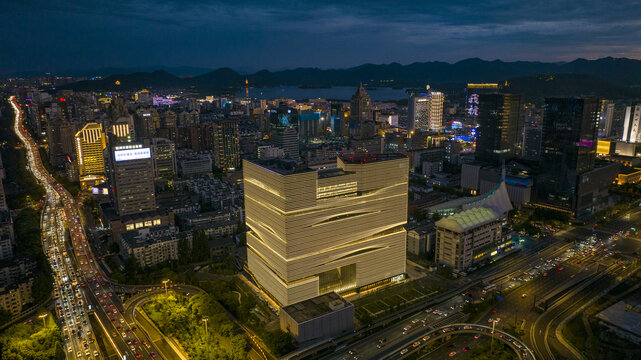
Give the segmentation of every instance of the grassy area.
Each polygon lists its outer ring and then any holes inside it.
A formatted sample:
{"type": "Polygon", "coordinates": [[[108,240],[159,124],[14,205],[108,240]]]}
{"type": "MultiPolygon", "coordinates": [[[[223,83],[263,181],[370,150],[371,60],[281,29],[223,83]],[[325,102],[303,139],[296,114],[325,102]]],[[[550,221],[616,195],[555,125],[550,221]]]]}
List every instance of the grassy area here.
{"type": "Polygon", "coordinates": [[[42,322],[38,319],[30,324],[17,324],[10,327],[0,334],[0,358],[5,359],[21,359],[56,360],[65,358],[64,344],[61,335],[60,331],[52,314],[46,313],[50,316],[45,317],[46,327],[43,327],[42,322]]]}
{"type": "Polygon", "coordinates": [[[437,293],[437,289],[434,288],[432,282],[426,278],[413,281],[387,286],[363,296],[353,302],[356,308],[355,313],[356,318],[363,324],[366,324],[373,319],[379,317],[398,311],[414,303],[424,300],[428,297],[437,293]]]}
{"type": "Polygon", "coordinates": [[[200,282],[200,286],[210,294],[217,300],[245,326],[252,330],[258,335],[268,348],[270,352],[276,356],[281,356],[294,350],[296,347],[293,337],[288,333],[284,332],[278,328],[273,329],[268,323],[276,318],[267,305],[262,300],[258,298],[250,288],[238,278],[234,278],[232,281],[214,280],[200,282]]]}
{"type": "Polygon", "coordinates": [[[474,348],[470,351],[469,358],[477,360],[517,360],[518,358],[517,354],[507,345],[502,342],[498,341],[494,341],[493,344],[487,342],[474,348]]]}
{"type": "Polygon", "coordinates": [[[585,350],[588,334],[584,326],[581,316],[575,316],[572,320],[568,322],[564,328],[563,327],[562,333],[566,340],[579,350],[581,353],[585,350]]]}
{"type": "Polygon", "coordinates": [[[171,291],[167,296],[158,295],[151,301],[144,304],[143,309],[164,334],[172,336],[177,339],[186,350],[190,357],[196,359],[246,359],[248,344],[246,338],[227,316],[223,308],[210,294],[200,294],[188,298],[171,291]],[[203,318],[207,318],[207,332],[205,328],[203,318]]]}

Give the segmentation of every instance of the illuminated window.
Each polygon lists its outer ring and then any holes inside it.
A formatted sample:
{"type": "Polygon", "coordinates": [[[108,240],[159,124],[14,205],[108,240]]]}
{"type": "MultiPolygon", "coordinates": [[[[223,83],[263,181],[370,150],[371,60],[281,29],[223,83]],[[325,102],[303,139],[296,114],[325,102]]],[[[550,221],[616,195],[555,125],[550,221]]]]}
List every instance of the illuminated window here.
{"type": "Polygon", "coordinates": [[[153,223],[154,226],[161,225],[161,220],[159,219],[155,219],[154,218],[153,223]]]}
{"type": "Polygon", "coordinates": [[[134,224],[128,224],[126,225],[126,229],[127,231],[131,230],[134,230],[134,224]]]}
{"type": "Polygon", "coordinates": [[[141,228],[144,226],[143,222],[139,222],[135,224],[135,227],[136,229],[141,228]]]}
{"type": "Polygon", "coordinates": [[[145,221],[144,225],[146,226],[144,227],[148,227],[152,226],[152,221],[150,220],[146,221],[145,221]]]}

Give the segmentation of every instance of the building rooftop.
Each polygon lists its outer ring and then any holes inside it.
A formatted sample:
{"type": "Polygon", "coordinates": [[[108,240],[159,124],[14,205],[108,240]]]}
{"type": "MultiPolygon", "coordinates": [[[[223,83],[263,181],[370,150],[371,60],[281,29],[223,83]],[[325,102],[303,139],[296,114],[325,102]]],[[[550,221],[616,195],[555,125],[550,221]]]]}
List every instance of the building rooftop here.
{"type": "Polygon", "coordinates": [[[282,175],[289,175],[297,173],[307,172],[316,171],[309,168],[306,165],[295,160],[288,159],[274,158],[268,159],[257,159],[247,160],[259,166],[282,175]]]}
{"type": "Polygon", "coordinates": [[[407,158],[407,155],[401,153],[385,154],[354,153],[339,153],[337,157],[345,163],[354,164],[360,164],[392,160],[407,158]]]}
{"type": "Polygon", "coordinates": [[[429,211],[450,210],[453,212],[463,209],[464,210],[479,207],[488,207],[492,208],[499,213],[504,214],[512,210],[513,208],[508,195],[506,183],[502,181],[495,189],[487,193],[474,197],[465,197],[456,199],[430,207],[429,211]]]}
{"type": "Polygon", "coordinates": [[[348,174],[353,174],[353,172],[345,172],[344,170],[336,168],[332,168],[328,169],[318,170],[318,178],[327,178],[345,175],[348,174]]]}
{"type": "Polygon", "coordinates": [[[436,222],[436,226],[439,228],[444,228],[458,233],[462,233],[468,231],[477,227],[500,219],[503,216],[491,208],[481,207],[472,208],[444,218],[436,222]]]}
{"type": "Polygon", "coordinates": [[[332,292],[281,308],[281,311],[284,311],[299,324],[330,313],[353,305],[351,303],[334,292],[332,292]]]}

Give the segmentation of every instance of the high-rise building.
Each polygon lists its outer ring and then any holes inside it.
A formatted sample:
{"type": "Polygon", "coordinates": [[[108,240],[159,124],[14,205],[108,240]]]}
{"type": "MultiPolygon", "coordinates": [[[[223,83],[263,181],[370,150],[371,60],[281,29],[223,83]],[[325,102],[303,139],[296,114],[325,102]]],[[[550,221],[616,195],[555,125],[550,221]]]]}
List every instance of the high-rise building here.
{"type": "Polygon", "coordinates": [[[580,179],[582,175],[594,169],[597,143],[597,126],[599,119],[599,98],[546,98],[544,113],[542,135],[540,170],[536,185],[537,201],[551,207],[570,212],[574,214],[580,209],[588,207],[593,200],[585,198],[579,199],[581,185],[580,179]]]}
{"type": "Polygon", "coordinates": [[[104,150],[106,146],[105,134],[102,129],[102,125],[97,123],[87,123],[80,131],[75,134],[75,141],[76,157],[78,164],[78,175],[82,190],[90,190],[92,186],[98,185],[106,180],[105,173],[104,150]]]}
{"type": "Polygon", "coordinates": [[[440,92],[430,92],[429,87],[427,92],[412,94],[409,99],[408,130],[423,130],[440,131],[444,129],[443,120],[443,116],[444,94],[440,92]]]}
{"type": "Polygon", "coordinates": [[[124,143],[111,146],[109,165],[109,175],[111,192],[115,206],[120,216],[135,214],[147,211],[152,211],[156,209],[154,182],[154,171],[150,148],[138,143],[124,143]]]}
{"type": "Polygon", "coordinates": [[[607,138],[611,136],[614,117],[615,105],[612,101],[608,100],[601,100],[600,118],[599,129],[599,137],[607,138]]]}
{"type": "Polygon", "coordinates": [[[56,118],[48,122],[47,126],[48,148],[50,163],[55,167],[63,167],[67,157],[74,154],[74,138],[77,131],[76,124],[67,121],[61,118],[56,118]]]}
{"type": "Polygon", "coordinates": [[[465,108],[466,116],[466,123],[473,126],[477,125],[477,120],[479,113],[479,95],[482,94],[493,93],[499,90],[499,83],[468,83],[466,89],[466,110],[465,108]]]}
{"type": "Polygon", "coordinates": [[[514,157],[517,153],[521,139],[521,134],[519,131],[519,126],[521,119],[522,96],[519,94],[507,94],[494,93],[490,94],[478,94],[478,122],[475,158],[480,161],[491,163],[498,164],[503,160],[514,157]]]}
{"type": "Polygon", "coordinates": [[[116,141],[121,142],[129,142],[133,141],[135,137],[134,133],[134,129],[132,124],[124,118],[120,118],[110,126],[109,132],[116,136],[116,141]]]}
{"type": "Polygon", "coordinates": [[[362,83],[360,83],[358,89],[353,95],[351,99],[350,116],[350,122],[354,122],[361,123],[369,121],[372,121],[371,97],[369,95],[363,87],[362,83]]]}
{"type": "Polygon", "coordinates": [[[243,161],[246,219],[249,269],[256,280],[273,298],[283,305],[300,302],[332,291],[341,292],[390,281],[405,272],[406,232],[409,163],[406,156],[399,154],[372,155],[366,154],[339,154],[336,169],[315,170],[302,166],[296,162],[279,159],[243,161]]]}
{"type": "Polygon", "coordinates": [[[217,121],[214,130],[214,142],[215,164],[218,168],[227,170],[237,168],[240,166],[239,137],[239,127],[238,120],[232,119],[223,119],[217,121]]]}
{"type": "Polygon", "coordinates": [[[641,142],[641,104],[638,104],[634,106],[627,106],[626,109],[624,119],[624,127],[622,140],[632,143],[637,143],[641,142]]]}
{"type": "Polygon", "coordinates": [[[541,143],[542,130],[540,126],[528,126],[524,128],[522,155],[523,158],[528,160],[537,161],[540,159],[541,143]]]}
{"type": "Polygon", "coordinates": [[[143,139],[144,146],[151,146],[151,154],[153,161],[155,178],[163,178],[170,179],[176,176],[177,172],[175,145],[172,141],[162,138],[154,138],[150,139],[143,139]]]}
{"type": "Polygon", "coordinates": [[[299,146],[298,133],[293,126],[272,126],[272,142],[273,146],[283,149],[286,158],[294,160],[298,160],[300,155],[299,154],[299,146]]]}

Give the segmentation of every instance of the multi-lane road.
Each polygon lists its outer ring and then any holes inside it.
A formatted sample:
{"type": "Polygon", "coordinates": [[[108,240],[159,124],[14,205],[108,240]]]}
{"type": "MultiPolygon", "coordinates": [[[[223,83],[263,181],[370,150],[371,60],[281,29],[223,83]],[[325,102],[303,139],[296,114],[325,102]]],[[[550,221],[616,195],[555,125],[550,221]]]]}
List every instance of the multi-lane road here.
{"type": "Polygon", "coordinates": [[[107,358],[108,354],[102,354],[95,344],[94,335],[96,331],[102,332],[108,344],[112,346],[119,358],[159,358],[154,348],[142,332],[138,331],[134,324],[125,318],[123,305],[110,283],[104,280],[104,276],[93,255],[80,219],[78,210],[73,198],[48,172],[40,159],[37,145],[23,126],[23,111],[13,95],[9,100],[15,112],[14,130],[26,149],[29,169],[37,180],[45,188],[46,200],[42,221],[43,231],[43,248],[49,258],[55,277],[55,289],[56,313],[60,320],[69,358],[85,359],[92,358],[107,358]],[[95,316],[100,329],[92,329],[88,316],[95,316]]]}

